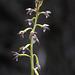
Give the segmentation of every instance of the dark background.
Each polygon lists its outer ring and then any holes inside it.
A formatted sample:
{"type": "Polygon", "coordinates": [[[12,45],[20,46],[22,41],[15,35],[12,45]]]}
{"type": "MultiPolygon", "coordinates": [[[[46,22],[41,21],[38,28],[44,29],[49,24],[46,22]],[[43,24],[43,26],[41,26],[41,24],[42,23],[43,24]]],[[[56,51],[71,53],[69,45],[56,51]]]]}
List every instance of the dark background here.
{"type": "MultiPolygon", "coordinates": [[[[40,11],[44,10],[42,11],[50,10],[52,13],[50,18],[46,19],[44,15],[41,15],[39,18],[38,23],[44,24],[45,23],[49,24],[50,26],[50,31],[46,31],[44,34],[40,28],[37,28],[36,30],[38,33],[38,37],[40,41],[41,44],[39,45],[36,43],[34,46],[34,53],[36,53],[37,54],[39,58],[40,64],[42,67],[42,71],[41,69],[40,75],[75,75],[75,20],[75,0],[44,0],[43,6],[41,7],[40,11]]],[[[28,38],[29,32],[26,33],[24,39],[21,38],[18,34],[19,31],[24,29],[28,27],[28,26],[27,22],[24,22],[25,19],[33,17],[28,15],[27,16],[25,9],[31,7],[29,8],[34,8],[34,0],[0,0],[0,75],[30,75],[30,62],[29,58],[25,57],[20,57],[18,62],[14,61],[16,60],[12,60],[13,58],[13,53],[12,55],[11,51],[18,51],[19,47],[20,47],[30,42],[30,40],[28,38]]],[[[33,16],[35,15],[34,13],[33,16]]]]}

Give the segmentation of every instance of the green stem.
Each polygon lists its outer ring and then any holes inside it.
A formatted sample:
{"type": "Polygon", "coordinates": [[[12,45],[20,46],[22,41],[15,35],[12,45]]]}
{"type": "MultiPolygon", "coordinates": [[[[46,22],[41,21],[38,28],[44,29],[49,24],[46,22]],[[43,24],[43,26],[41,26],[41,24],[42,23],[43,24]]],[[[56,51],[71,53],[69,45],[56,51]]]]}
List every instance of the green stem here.
{"type": "Polygon", "coordinates": [[[36,13],[36,17],[33,29],[32,30],[34,33],[36,26],[38,17],[38,13],[36,13]]]}
{"type": "MultiPolygon", "coordinates": [[[[31,55],[30,59],[31,63],[31,75],[34,75],[34,64],[33,51],[33,37],[31,35],[31,44],[30,48],[31,46],[31,51],[30,55],[31,55]]],[[[33,29],[32,30],[34,33],[36,26],[38,17],[38,13],[36,13],[36,17],[33,29]]]]}

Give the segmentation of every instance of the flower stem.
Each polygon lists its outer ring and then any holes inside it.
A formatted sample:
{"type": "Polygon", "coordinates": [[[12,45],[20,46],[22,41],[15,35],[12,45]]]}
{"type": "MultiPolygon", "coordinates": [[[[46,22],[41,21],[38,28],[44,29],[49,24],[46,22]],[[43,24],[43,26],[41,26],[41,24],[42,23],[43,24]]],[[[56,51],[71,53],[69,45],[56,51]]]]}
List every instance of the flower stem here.
{"type": "MultiPolygon", "coordinates": [[[[30,59],[31,63],[31,75],[34,75],[34,64],[33,51],[33,37],[31,35],[31,44],[30,48],[31,46],[31,51],[30,55],[31,55],[30,59]]],[[[33,29],[32,28],[33,33],[35,30],[38,17],[38,13],[36,13],[36,17],[33,29]]]]}

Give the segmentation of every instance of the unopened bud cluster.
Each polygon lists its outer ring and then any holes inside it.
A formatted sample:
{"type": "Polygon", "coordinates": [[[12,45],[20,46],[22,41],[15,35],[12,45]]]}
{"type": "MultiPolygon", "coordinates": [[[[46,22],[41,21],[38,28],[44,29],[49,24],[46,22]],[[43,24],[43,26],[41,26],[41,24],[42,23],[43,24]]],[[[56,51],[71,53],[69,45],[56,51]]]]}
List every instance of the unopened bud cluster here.
{"type": "Polygon", "coordinates": [[[40,12],[39,10],[42,5],[43,1],[44,0],[35,0],[35,8],[28,8],[26,9],[27,13],[27,14],[32,15],[33,12],[37,13],[36,14],[36,16],[30,19],[26,19],[25,21],[29,23],[28,24],[29,26],[33,25],[33,27],[30,27],[20,31],[18,34],[21,35],[22,38],[24,38],[24,34],[29,30],[31,30],[29,36],[29,40],[31,40],[31,43],[28,44],[24,46],[20,47],[18,52],[12,51],[12,52],[15,57],[13,58],[17,60],[15,61],[18,61],[18,57],[21,56],[26,56],[30,58],[31,66],[31,75],[34,75],[34,71],[36,75],[39,75],[38,70],[41,70],[41,66],[39,65],[39,61],[37,55],[35,54],[33,54],[33,44],[37,43],[36,42],[40,43],[40,42],[37,36],[37,34],[38,34],[35,30],[38,25],[41,29],[42,27],[43,32],[47,31],[45,30],[50,30],[49,27],[49,26],[50,25],[46,24],[41,25],[43,24],[38,24],[37,22],[39,15],[44,14],[46,18],[50,17],[51,12],[49,11],[44,11],[40,12]],[[36,64],[34,64],[34,56],[36,59],[36,64]],[[27,50],[30,54],[29,55],[27,54],[26,53],[27,50]],[[36,67],[33,66],[36,65],[36,67]],[[21,55],[20,53],[21,51],[21,55]]]}

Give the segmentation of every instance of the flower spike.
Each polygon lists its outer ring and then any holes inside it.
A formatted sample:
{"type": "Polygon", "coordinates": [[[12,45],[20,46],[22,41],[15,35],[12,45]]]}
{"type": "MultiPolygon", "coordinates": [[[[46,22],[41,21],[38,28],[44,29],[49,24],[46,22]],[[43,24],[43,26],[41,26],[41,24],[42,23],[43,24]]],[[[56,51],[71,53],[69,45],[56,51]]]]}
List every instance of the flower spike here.
{"type": "Polygon", "coordinates": [[[20,54],[14,51],[11,52],[15,54],[12,55],[16,56],[13,58],[17,60],[15,61],[18,61],[18,57],[24,56],[29,57],[31,65],[31,75],[35,75],[33,74],[38,75],[39,75],[39,72],[37,72],[41,70],[41,66],[39,64],[39,60],[36,54],[32,54],[34,53],[34,50],[33,45],[34,47],[33,43],[34,45],[37,41],[40,45],[40,42],[37,36],[36,27],[38,26],[42,28],[44,33],[46,30],[50,30],[49,27],[49,26],[50,25],[46,24],[41,25],[43,24],[38,24],[38,19],[41,13],[42,14],[46,16],[46,18],[50,17],[51,12],[49,11],[44,11],[46,12],[42,11],[42,12],[39,11],[41,6],[42,6],[43,2],[43,0],[35,0],[35,5],[34,9],[30,8],[28,8],[26,9],[27,13],[27,14],[32,15],[32,14],[34,11],[36,15],[30,19],[26,19],[25,22],[26,20],[28,24],[30,27],[33,23],[33,26],[31,27],[25,28],[27,29],[22,30],[17,34],[20,34],[24,39],[24,35],[28,30],[32,30],[30,32],[29,38],[31,42],[29,43],[31,44],[27,44],[24,46],[20,47],[18,52],[22,52],[22,54],[20,54]],[[29,54],[25,53],[27,50],[30,52],[29,54]],[[30,48],[29,49],[29,47],[30,47],[30,48]],[[35,62],[36,62],[36,63],[35,64],[35,62]]]}

